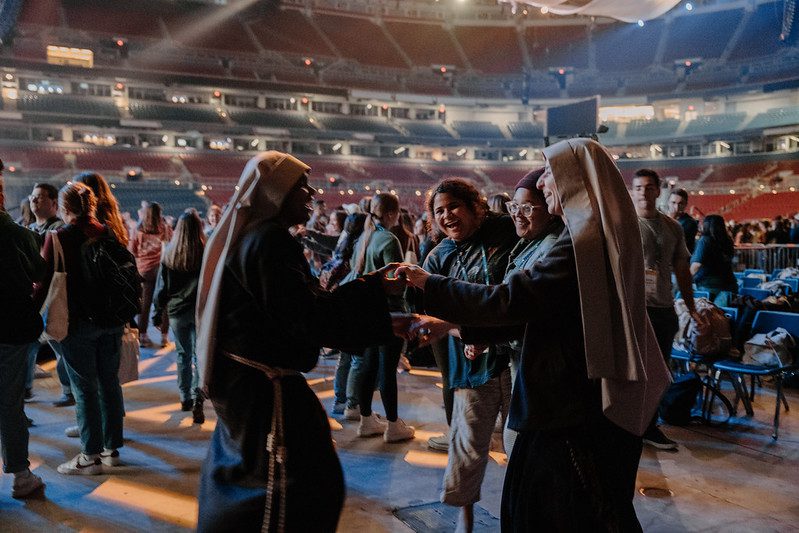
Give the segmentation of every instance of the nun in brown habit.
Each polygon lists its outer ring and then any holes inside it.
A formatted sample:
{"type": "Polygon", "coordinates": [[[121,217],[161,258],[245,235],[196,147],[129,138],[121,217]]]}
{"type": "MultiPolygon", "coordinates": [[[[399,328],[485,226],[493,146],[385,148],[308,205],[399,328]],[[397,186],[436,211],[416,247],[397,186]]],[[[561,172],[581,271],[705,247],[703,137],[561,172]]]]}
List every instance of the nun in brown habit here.
{"type": "Polygon", "coordinates": [[[344,498],[343,473],[331,439],[328,417],[302,374],[316,366],[320,345],[361,352],[367,345],[384,344],[394,338],[384,288],[392,283],[381,274],[369,275],[347,284],[332,293],[321,290],[304,257],[301,245],[289,234],[288,227],[308,222],[313,191],[307,184],[308,166],[288,154],[265,151],[248,162],[228,207],[205,249],[197,305],[197,349],[202,385],[219,417],[201,472],[198,531],[335,531],[344,498]]]}
{"type": "Polygon", "coordinates": [[[620,174],[607,150],[592,140],[576,139],[563,141],[545,149],[546,169],[538,181],[550,212],[564,219],[565,228],[549,252],[529,269],[512,275],[503,285],[489,286],[473,284],[429,274],[411,265],[398,270],[414,285],[424,290],[424,312],[444,320],[421,317],[416,327],[431,338],[457,323],[465,343],[484,344],[523,336],[523,347],[510,410],[509,427],[519,432],[507,469],[503,493],[501,522],[503,531],[641,531],[632,503],[643,434],[670,379],[646,314],[643,255],[635,211],[620,174]]]}

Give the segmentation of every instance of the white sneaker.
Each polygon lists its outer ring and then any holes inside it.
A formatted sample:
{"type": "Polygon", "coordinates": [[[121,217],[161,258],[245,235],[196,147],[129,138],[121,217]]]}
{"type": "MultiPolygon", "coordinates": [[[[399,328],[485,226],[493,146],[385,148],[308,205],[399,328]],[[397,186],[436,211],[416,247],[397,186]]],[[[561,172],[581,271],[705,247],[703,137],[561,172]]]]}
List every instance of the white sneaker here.
{"type": "Polygon", "coordinates": [[[427,442],[428,442],[428,447],[434,450],[447,452],[449,448],[449,434],[442,434],[444,435],[430,437],[427,442]]]}
{"type": "Polygon", "coordinates": [[[355,405],[357,406],[351,407],[346,407],[344,410],[344,416],[346,420],[352,421],[356,421],[360,420],[360,413],[359,406],[355,405]]]}
{"type": "Polygon", "coordinates": [[[67,437],[74,438],[79,438],[80,436],[80,430],[79,426],[70,426],[64,430],[64,432],[67,437]]]}
{"type": "Polygon", "coordinates": [[[384,433],[388,426],[387,421],[377,414],[373,412],[372,414],[366,417],[361,416],[357,434],[360,437],[370,437],[379,435],[384,433]]]}
{"type": "Polygon", "coordinates": [[[100,455],[88,456],[84,453],[80,453],[71,460],[58,466],[57,471],[62,474],[71,475],[97,475],[102,473],[102,465],[100,455]]]}
{"type": "Polygon", "coordinates": [[[384,433],[384,442],[389,443],[398,442],[408,440],[413,438],[415,434],[415,427],[406,425],[402,419],[398,418],[396,422],[389,421],[384,433]]]}
{"type": "Polygon", "coordinates": [[[118,466],[121,464],[119,451],[116,449],[110,449],[104,448],[103,452],[101,452],[100,457],[101,463],[105,466],[112,466],[110,467],[118,466]]]}
{"type": "Polygon", "coordinates": [[[33,495],[41,489],[43,491],[46,486],[40,477],[34,474],[27,468],[24,472],[16,473],[14,477],[12,492],[12,497],[16,499],[23,499],[33,495]]]}

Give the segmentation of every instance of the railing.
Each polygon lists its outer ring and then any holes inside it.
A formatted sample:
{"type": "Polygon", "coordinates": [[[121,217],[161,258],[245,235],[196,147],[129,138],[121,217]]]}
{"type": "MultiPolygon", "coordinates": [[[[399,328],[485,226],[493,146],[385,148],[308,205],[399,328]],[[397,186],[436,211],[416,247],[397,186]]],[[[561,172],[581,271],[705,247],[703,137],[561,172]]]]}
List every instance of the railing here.
{"type": "Polygon", "coordinates": [[[799,266],[799,245],[745,245],[736,247],[733,263],[734,269],[739,271],[747,269],[761,269],[770,274],[774,269],[783,269],[789,267],[795,267],[799,266]]]}

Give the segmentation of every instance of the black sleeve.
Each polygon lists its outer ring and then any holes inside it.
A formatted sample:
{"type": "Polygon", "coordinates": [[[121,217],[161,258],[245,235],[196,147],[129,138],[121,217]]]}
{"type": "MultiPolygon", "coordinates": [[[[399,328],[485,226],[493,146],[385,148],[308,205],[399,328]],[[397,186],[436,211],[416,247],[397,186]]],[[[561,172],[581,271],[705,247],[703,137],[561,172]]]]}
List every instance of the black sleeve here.
{"type": "Polygon", "coordinates": [[[343,285],[331,293],[320,288],[318,280],[310,274],[299,244],[286,232],[271,230],[243,251],[244,284],[264,311],[265,316],[276,322],[277,330],[294,341],[297,353],[317,354],[320,345],[358,352],[370,344],[381,344],[393,339],[393,334],[387,301],[379,276],[365,276],[343,285]]]}
{"type": "Polygon", "coordinates": [[[424,289],[424,308],[427,313],[463,326],[489,327],[506,326],[519,326],[547,314],[554,303],[565,297],[573,297],[577,289],[576,272],[572,245],[568,234],[564,233],[553,246],[545,258],[534,265],[533,269],[516,273],[504,284],[490,286],[465,282],[435,275],[429,277],[424,289]]]}

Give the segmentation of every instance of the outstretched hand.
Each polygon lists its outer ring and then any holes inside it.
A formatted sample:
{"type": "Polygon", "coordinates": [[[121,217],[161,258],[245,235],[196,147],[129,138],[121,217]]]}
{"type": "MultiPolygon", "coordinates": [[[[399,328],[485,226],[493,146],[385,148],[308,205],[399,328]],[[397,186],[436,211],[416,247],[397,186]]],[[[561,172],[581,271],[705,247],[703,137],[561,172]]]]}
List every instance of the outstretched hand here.
{"type": "Polygon", "coordinates": [[[397,271],[401,264],[402,263],[390,263],[385,266],[374,273],[379,276],[385,293],[394,296],[402,294],[407,285],[405,278],[400,276],[397,271]]]}
{"type": "Polygon", "coordinates": [[[396,275],[406,281],[408,285],[411,285],[419,289],[423,290],[426,282],[430,274],[421,267],[404,263],[396,266],[396,275]]]}

